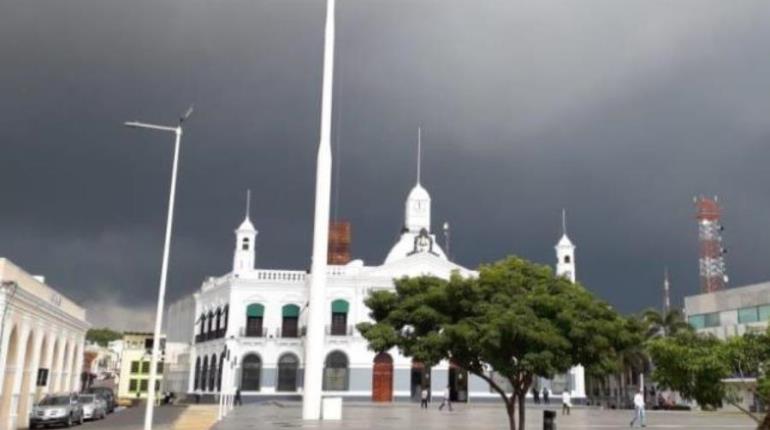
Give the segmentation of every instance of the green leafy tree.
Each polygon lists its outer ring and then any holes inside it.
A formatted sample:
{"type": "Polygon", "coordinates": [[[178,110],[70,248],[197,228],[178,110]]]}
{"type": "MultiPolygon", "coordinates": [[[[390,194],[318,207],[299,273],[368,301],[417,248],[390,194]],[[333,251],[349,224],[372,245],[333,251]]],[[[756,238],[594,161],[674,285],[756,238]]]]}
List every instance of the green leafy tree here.
{"type": "Polygon", "coordinates": [[[723,341],[712,336],[700,335],[689,332],[680,332],[677,336],[665,338],[661,337],[649,341],[648,349],[655,366],[652,377],[659,385],[678,391],[685,399],[694,400],[704,408],[715,408],[721,406],[724,402],[732,405],[757,422],[759,430],[770,430],[770,411],[762,417],[754,414],[742,406],[742,399],[737,395],[736,384],[752,392],[767,404],[770,400],[770,381],[767,374],[770,369],[770,334],[749,333],[723,341]],[[731,383],[724,382],[726,378],[731,378],[731,383]]]}
{"type": "Polygon", "coordinates": [[[97,329],[90,329],[87,331],[86,338],[88,341],[96,343],[102,346],[106,346],[111,341],[117,340],[122,338],[122,333],[112,330],[108,328],[101,328],[97,329]]]}
{"type": "Polygon", "coordinates": [[[456,274],[448,281],[433,277],[402,278],[396,281],[395,291],[374,291],[365,302],[375,323],[362,323],[357,326],[373,351],[380,352],[396,347],[405,355],[432,366],[445,359],[484,380],[499,394],[505,405],[511,430],[516,430],[518,409],[518,427],[523,430],[525,426],[525,397],[536,377],[552,378],[578,364],[584,365],[589,374],[617,370],[619,351],[632,344],[642,342],[628,331],[628,322],[607,304],[598,300],[581,286],[554,274],[548,267],[512,257],[492,264],[481,266],[478,278],[465,279],[456,274]],[[513,390],[509,394],[492,376],[492,372],[505,379],[513,390]]]}

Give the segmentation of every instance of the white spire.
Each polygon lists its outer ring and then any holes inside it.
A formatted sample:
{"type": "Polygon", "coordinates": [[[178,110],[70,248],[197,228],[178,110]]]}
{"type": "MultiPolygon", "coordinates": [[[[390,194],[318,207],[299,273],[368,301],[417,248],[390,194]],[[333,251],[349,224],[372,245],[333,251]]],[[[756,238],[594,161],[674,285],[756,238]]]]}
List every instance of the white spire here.
{"type": "Polygon", "coordinates": [[[418,127],[418,135],[417,156],[417,184],[421,184],[421,127],[418,127]]]}
{"type": "Polygon", "coordinates": [[[250,217],[250,199],[251,193],[250,189],[247,189],[247,193],[246,210],[246,216],[245,214],[246,219],[249,219],[250,217]]]}
{"type": "Polygon", "coordinates": [[[249,188],[247,191],[246,207],[245,216],[244,220],[238,228],[237,231],[241,232],[250,231],[256,231],[256,230],[250,219],[250,197],[251,193],[249,188]]]}
{"type": "Polygon", "coordinates": [[[671,285],[668,280],[668,266],[663,271],[663,312],[666,313],[671,309],[671,285]]]}
{"type": "Polygon", "coordinates": [[[562,232],[565,237],[567,235],[566,222],[566,209],[562,209],[562,232]]]}
{"type": "Polygon", "coordinates": [[[566,221],[566,210],[562,208],[562,235],[556,247],[575,247],[572,243],[567,234],[566,221]]]}

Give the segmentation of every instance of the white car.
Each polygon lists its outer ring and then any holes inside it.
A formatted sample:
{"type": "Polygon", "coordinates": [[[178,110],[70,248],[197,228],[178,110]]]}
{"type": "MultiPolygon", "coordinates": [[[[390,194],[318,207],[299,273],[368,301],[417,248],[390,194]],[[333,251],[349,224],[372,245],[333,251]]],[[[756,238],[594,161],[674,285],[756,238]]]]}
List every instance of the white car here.
{"type": "Polygon", "coordinates": [[[106,418],[106,400],[95,394],[81,394],[79,397],[79,401],[83,409],[83,418],[89,420],[98,420],[106,418]]]}

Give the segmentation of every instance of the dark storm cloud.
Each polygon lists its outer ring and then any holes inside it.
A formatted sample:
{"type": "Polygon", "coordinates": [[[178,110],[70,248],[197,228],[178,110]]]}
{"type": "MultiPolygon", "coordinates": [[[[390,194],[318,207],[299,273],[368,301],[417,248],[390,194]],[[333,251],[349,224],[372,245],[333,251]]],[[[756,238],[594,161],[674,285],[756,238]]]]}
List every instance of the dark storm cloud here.
{"type": "MultiPolygon", "coordinates": [[[[570,234],[577,245],[578,278],[594,291],[626,312],[657,305],[664,265],[672,272],[676,299],[698,290],[693,194],[718,194],[724,204],[729,271],[735,286],[770,278],[770,233],[767,226],[770,141],[770,28],[767,2],[676,2],[342,1],[338,5],[335,133],[341,169],[336,213],[354,224],[354,253],[371,264],[382,262],[402,222],[404,197],[414,181],[414,150],[417,125],[424,129],[424,181],[433,198],[434,226],[448,219],[453,225],[453,255],[467,267],[515,253],[551,265],[562,206],[568,209],[570,234]]],[[[197,106],[183,141],[169,300],[192,292],[206,276],[225,273],[231,264],[232,230],[242,219],[245,188],[253,189],[253,220],[259,231],[259,267],[304,269],[309,262],[315,153],[318,135],[323,11],[322,1],[70,0],[61,2],[5,2],[0,5],[0,192],[0,252],[34,273],[42,273],[63,292],[89,306],[97,323],[140,324],[155,301],[171,159],[171,137],[123,129],[121,122],[133,119],[169,123],[192,102],[197,106]]]]}

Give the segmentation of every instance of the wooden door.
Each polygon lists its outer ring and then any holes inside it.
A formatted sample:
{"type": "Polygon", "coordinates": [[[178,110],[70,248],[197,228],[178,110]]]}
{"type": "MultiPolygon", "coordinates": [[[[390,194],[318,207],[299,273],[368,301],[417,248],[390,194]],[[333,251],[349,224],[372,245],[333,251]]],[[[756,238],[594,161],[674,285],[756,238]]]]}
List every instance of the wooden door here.
{"type": "Polygon", "coordinates": [[[386,353],[380,353],[375,357],[373,369],[372,396],[372,400],[375,402],[391,402],[393,398],[393,365],[392,358],[386,353]]]}

